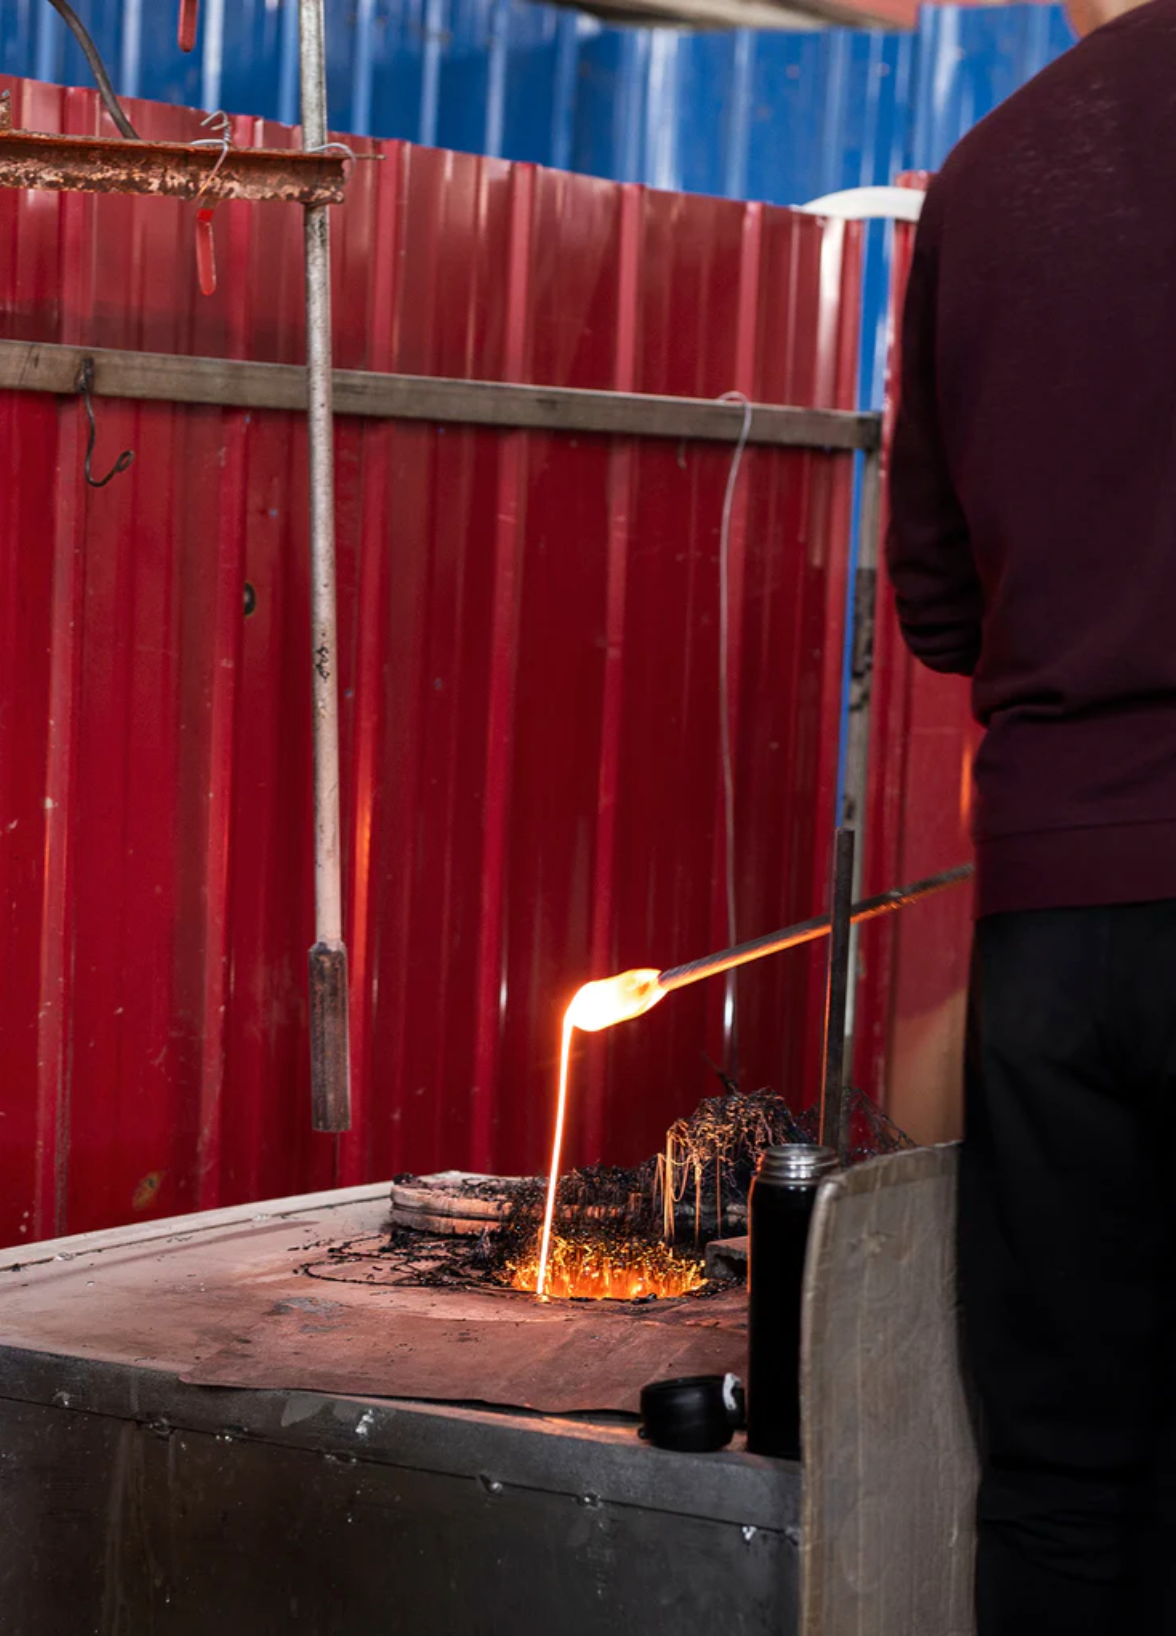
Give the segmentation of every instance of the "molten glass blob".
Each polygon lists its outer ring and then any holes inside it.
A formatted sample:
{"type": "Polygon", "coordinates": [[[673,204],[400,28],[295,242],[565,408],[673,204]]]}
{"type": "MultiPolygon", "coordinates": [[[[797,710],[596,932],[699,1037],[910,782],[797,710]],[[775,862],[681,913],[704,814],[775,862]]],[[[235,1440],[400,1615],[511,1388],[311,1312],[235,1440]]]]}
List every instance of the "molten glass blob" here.
{"type": "Polygon", "coordinates": [[[650,1009],[664,994],[658,983],[659,972],[651,968],[629,970],[611,978],[588,983],[578,990],[564,1015],[562,1031],[556,1115],[552,1155],[536,1279],[532,1286],[541,1297],[548,1294],[548,1268],[565,1125],[571,1042],[573,1030],[594,1032],[641,1015],[650,1009]]]}
{"type": "MultiPolygon", "coordinates": [[[[641,1298],[682,1296],[702,1287],[705,1280],[701,1261],[664,1245],[636,1241],[609,1245],[556,1238],[550,1245],[543,1292],[547,1297],[628,1300],[641,1298]]],[[[539,1262],[537,1256],[511,1269],[511,1287],[534,1292],[538,1289],[539,1262]]]]}
{"type": "Polygon", "coordinates": [[[588,983],[577,991],[565,1016],[574,1028],[587,1032],[595,1032],[644,1014],[662,998],[665,992],[658,984],[659,971],[649,968],[628,970],[613,977],[588,983]]]}

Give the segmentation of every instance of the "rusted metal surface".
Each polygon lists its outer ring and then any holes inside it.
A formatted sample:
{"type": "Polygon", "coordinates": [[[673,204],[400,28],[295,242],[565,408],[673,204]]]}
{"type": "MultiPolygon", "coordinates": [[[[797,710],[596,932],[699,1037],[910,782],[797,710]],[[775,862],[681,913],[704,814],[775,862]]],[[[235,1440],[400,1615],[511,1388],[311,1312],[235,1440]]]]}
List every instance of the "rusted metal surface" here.
{"type": "Polygon", "coordinates": [[[314,1130],[322,1132],[341,1132],[350,1129],[350,1056],[347,1024],[348,1010],[348,973],[346,948],[340,944],[331,946],[320,941],[313,945],[308,954],[308,989],[311,1066],[311,1117],[314,1130]]]}
{"type": "MultiPolygon", "coordinates": [[[[387,1184],[39,1245],[17,1271],[0,1255],[0,1537],[0,1596],[6,1633],[102,1630],[116,1595],[121,1629],[165,1636],[248,1636],[277,1629],[362,1633],[386,1630],[389,1610],[424,1634],[485,1631],[488,1607],[497,1631],[558,1629],[562,1636],[675,1636],[698,1627],[751,1636],[795,1636],[799,1471],[736,1451],[697,1455],[655,1449],[638,1437],[635,1421],[613,1413],[566,1418],[477,1406],[503,1389],[503,1371],[473,1378],[465,1354],[485,1348],[512,1368],[507,1395],[530,1395],[544,1368],[526,1369],[536,1336],[550,1368],[555,1336],[579,1329],[529,1299],[504,1296],[496,1324],[451,1299],[443,1317],[422,1305],[438,1293],[417,1289],[418,1306],[404,1313],[386,1288],[343,1287],[295,1273],[336,1239],[377,1232],[387,1206],[387,1184]],[[353,1323],[366,1326],[357,1364],[371,1378],[420,1346],[425,1322],[438,1331],[428,1394],[468,1389],[463,1405],[336,1394],[325,1384],[354,1352],[353,1323]],[[269,1362],[317,1382],[310,1390],[202,1388],[183,1381],[251,1331],[283,1337],[269,1362]]],[[[664,1366],[714,1357],[717,1331],[653,1321],[642,1308],[598,1322],[564,1380],[581,1399],[646,1381],[664,1366]],[[627,1369],[607,1343],[630,1331],[627,1369]]]]}
{"type": "Polygon", "coordinates": [[[521,1292],[491,1288],[430,1288],[406,1282],[406,1265],[382,1255],[389,1194],[384,1186],[367,1196],[323,1197],[294,1210],[279,1200],[256,1222],[243,1213],[222,1223],[195,1218],[189,1236],[142,1236],[142,1228],[95,1246],[84,1239],[55,1244],[52,1257],[0,1265],[0,1343],[44,1352],[55,1350],[166,1369],[196,1384],[402,1397],[421,1401],[478,1402],[550,1412],[638,1412],[640,1387],[659,1376],[742,1372],[746,1348],[746,1301],[742,1290],[647,1304],[540,1302],[521,1292]]]}
{"type": "MultiPolygon", "coordinates": [[[[422,1401],[485,1402],[549,1413],[596,1412],[638,1413],[641,1387],[656,1379],[732,1373],[745,1378],[747,1345],[744,1292],[708,1300],[689,1297],[644,1308],[621,1302],[597,1302],[562,1311],[560,1302],[537,1314],[534,1298],[515,1292],[479,1297],[444,1293],[427,1313],[369,1285],[333,1286],[318,1315],[285,1303],[281,1284],[263,1289],[283,1311],[259,1313],[261,1289],[254,1290],[254,1312],[237,1311],[236,1334],[185,1372],[184,1379],[198,1385],[343,1392],[356,1395],[405,1397],[422,1401]]],[[[305,1299],[305,1284],[289,1286],[297,1299],[305,1299]]]]}
{"type": "Polygon", "coordinates": [[[338,155],[276,150],[230,148],[223,156],[219,148],[150,141],[135,142],[99,137],[68,136],[5,127],[0,121],[0,186],[5,188],[171,197],[215,204],[231,200],[292,202],[319,206],[342,203],[345,193],[345,158],[338,155]]]}
{"type": "MultiPolygon", "coordinates": [[[[717,700],[718,536],[733,444],[690,436],[647,438],[346,415],[336,425],[345,933],[351,968],[353,1130],[340,1138],[310,1133],[305,951],[312,941],[305,421],[291,410],[101,398],[94,470],[134,447],[135,466],[100,493],[84,485],[85,414],[77,397],[0,390],[0,907],[12,949],[0,1007],[0,1242],[413,1170],[537,1174],[549,1148],[559,1015],[580,982],[641,963],[665,966],[725,943],[717,700]]],[[[486,159],[385,144],[383,163],[356,166],[332,243],[336,364],[342,371],[696,400],[738,389],[756,403],[848,411],[854,403],[860,239],[855,230],[760,206],[665,194],[486,159]]],[[[762,445],[746,451],[729,530],[738,925],[747,936],[824,912],[835,795],[852,453],[762,445]]],[[[295,366],[305,357],[300,213],[265,204],[217,207],[217,293],[198,295],[190,206],[171,199],[0,191],[0,335],[92,351],[101,392],[104,348],[295,366]]],[[[696,984],[638,1022],[586,1042],[574,1060],[567,1160],[636,1161],[660,1149],[668,1123],[711,1093],[722,1042],[722,985],[696,984]]],[[[809,1102],[819,1082],[824,961],[803,948],[739,974],[742,1073],[809,1102]]],[[[102,119],[94,95],[22,84],[15,107],[20,125],[92,135],[102,119]]],[[[135,103],[133,119],[154,140],[191,134],[193,114],[135,103]]],[[[289,144],[289,129],[235,120],[236,147],[289,144]]]]}

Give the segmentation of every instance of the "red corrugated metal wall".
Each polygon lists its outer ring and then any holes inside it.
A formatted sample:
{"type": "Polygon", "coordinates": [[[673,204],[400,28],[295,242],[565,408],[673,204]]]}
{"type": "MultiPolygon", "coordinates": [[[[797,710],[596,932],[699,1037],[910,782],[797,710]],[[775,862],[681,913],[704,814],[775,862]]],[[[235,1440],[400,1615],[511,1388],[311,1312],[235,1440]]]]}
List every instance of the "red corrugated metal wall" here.
{"type": "MultiPolygon", "coordinates": [[[[857,1059],[858,1083],[921,1143],[947,1140],[960,1135],[965,1007],[972,925],[972,891],[965,886],[935,896],[893,918],[863,928],[857,1059]]],[[[875,637],[870,789],[866,820],[865,890],[868,894],[931,875],[971,859],[971,768],[976,739],[967,680],[935,675],[911,659],[901,640],[890,587],[883,583],[875,637]]],[[[901,223],[896,229],[893,283],[895,326],[904,295],[915,229],[901,223]]],[[[887,420],[896,408],[898,351],[892,344],[888,386],[887,420]]]]}
{"type": "MultiPolygon", "coordinates": [[[[0,1008],[0,1241],[438,1166],[538,1170],[547,1149],[558,1016],[572,988],[591,974],[692,957],[724,942],[716,674],[719,525],[731,447],[343,420],[337,438],[347,895],[353,980],[355,1130],[338,1141],[309,1132],[304,954],[312,938],[305,429],[293,415],[98,401],[98,469],[132,446],[135,466],[100,493],[82,483],[82,413],[76,401],[0,393],[0,894],[8,935],[7,979],[0,1008]]],[[[767,208],[656,193],[479,158],[381,144],[382,163],[360,163],[334,225],[338,365],[710,397],[735,388],[763,401],[846,408],[853,403],[860,247],[856,231],[767,208]]],[[[850,483],[849,456],[755,449],[748,453],[731,530],[739,907],[747,936],[812,912],[823,902],[834,788],[850,483]]],[[[0,192],[0,335],[297,363],[303,347],[300,215],[292,206],[222,206],[215,218],[220,286],[212,300],[195,293],[192,207],[169,201],[0,192]]],[[[584,1050],[568,1157],[632,1159],[654,1150],[668,1121],[714,1088],[703,1054],[720,1056],[720,994],[708,984],[584,1050]]],[[[740,989],[744,1079],[803,1093],[814,1081],[823,977],[819,957],[803,950],[745,973],[740,989]]],[[[100,119],[91,94],[14,83],[14,120],[27,128],[91,131],[100,119]]],[[[147,135],[191,139],[197,115],[141,105],[134,116],[147,135]]],[[[291,132],[239,119],[235,141],[282,145],[291,132]]]]}

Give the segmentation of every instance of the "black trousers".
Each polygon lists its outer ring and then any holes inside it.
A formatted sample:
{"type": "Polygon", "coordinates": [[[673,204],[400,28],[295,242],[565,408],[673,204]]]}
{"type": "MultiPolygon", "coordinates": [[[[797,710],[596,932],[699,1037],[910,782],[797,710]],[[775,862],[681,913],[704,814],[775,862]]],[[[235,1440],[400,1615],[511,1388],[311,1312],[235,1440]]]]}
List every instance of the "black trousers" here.
{"type": "Polygon", "coordinates": [[[982,1464],[978,1509],[977,1607],[979,1636],[1176,1636],[1176,1448],[1174,1318],[1176,1314],[1176,901],[1146,905],[1012,914],[986,918],[977,928],[969,1029],[965,1133],[959,1192],[959,1254],[964,1350],[976,1400],[982,1464]]]}

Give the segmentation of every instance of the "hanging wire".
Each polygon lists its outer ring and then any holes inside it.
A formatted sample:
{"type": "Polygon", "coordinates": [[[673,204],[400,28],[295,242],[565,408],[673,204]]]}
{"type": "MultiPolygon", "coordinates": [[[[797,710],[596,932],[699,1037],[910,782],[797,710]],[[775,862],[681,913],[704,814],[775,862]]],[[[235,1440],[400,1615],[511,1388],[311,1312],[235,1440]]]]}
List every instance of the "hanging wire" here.
{"type": "Polygon", "coordinates": [[[92,474],[92,460],[96,439],[96,419],[92,402],[94,362],[92,358],[87,357],[82,360],[75,382],[75,387],[82,400],[89,427],[87,446],[84,458],[84,473],[87,484],[96,489],[104,487],[116,476],[126,471],[134,461],[134,451],[128,450],[123,452],[104,478],[95,478],[92,474]]]}
{"type": "Polygon", "coordinates": [[[94,76],[100,96],[107,111],[122,136],[129,140],[141,140],[122,108],[101,57],[88,31],[67,0],[48,0],[61,17],[74,36],[94,76]]]}
{"type": "MultiPolygon", "coordinates": [[[[718,401],[743,406],[743,421],[729,469],[722,510],[719,561],[719,675],[720,740],[724,806],[725,882],[727,933],[732,947],[737,943],[734,764],[731,737],[729,656],[730,652],[730,534],[734,500],[744,454],[750,435],[753,413],[752,403],[743,392],[731,391],[721,395],[718,401]]],[[[724,1043],[728,1072],[733,1080],[738,1081],[738,1032],[736,974],[734,969],[727,974],[724,1007],[724,1043]]]]}

